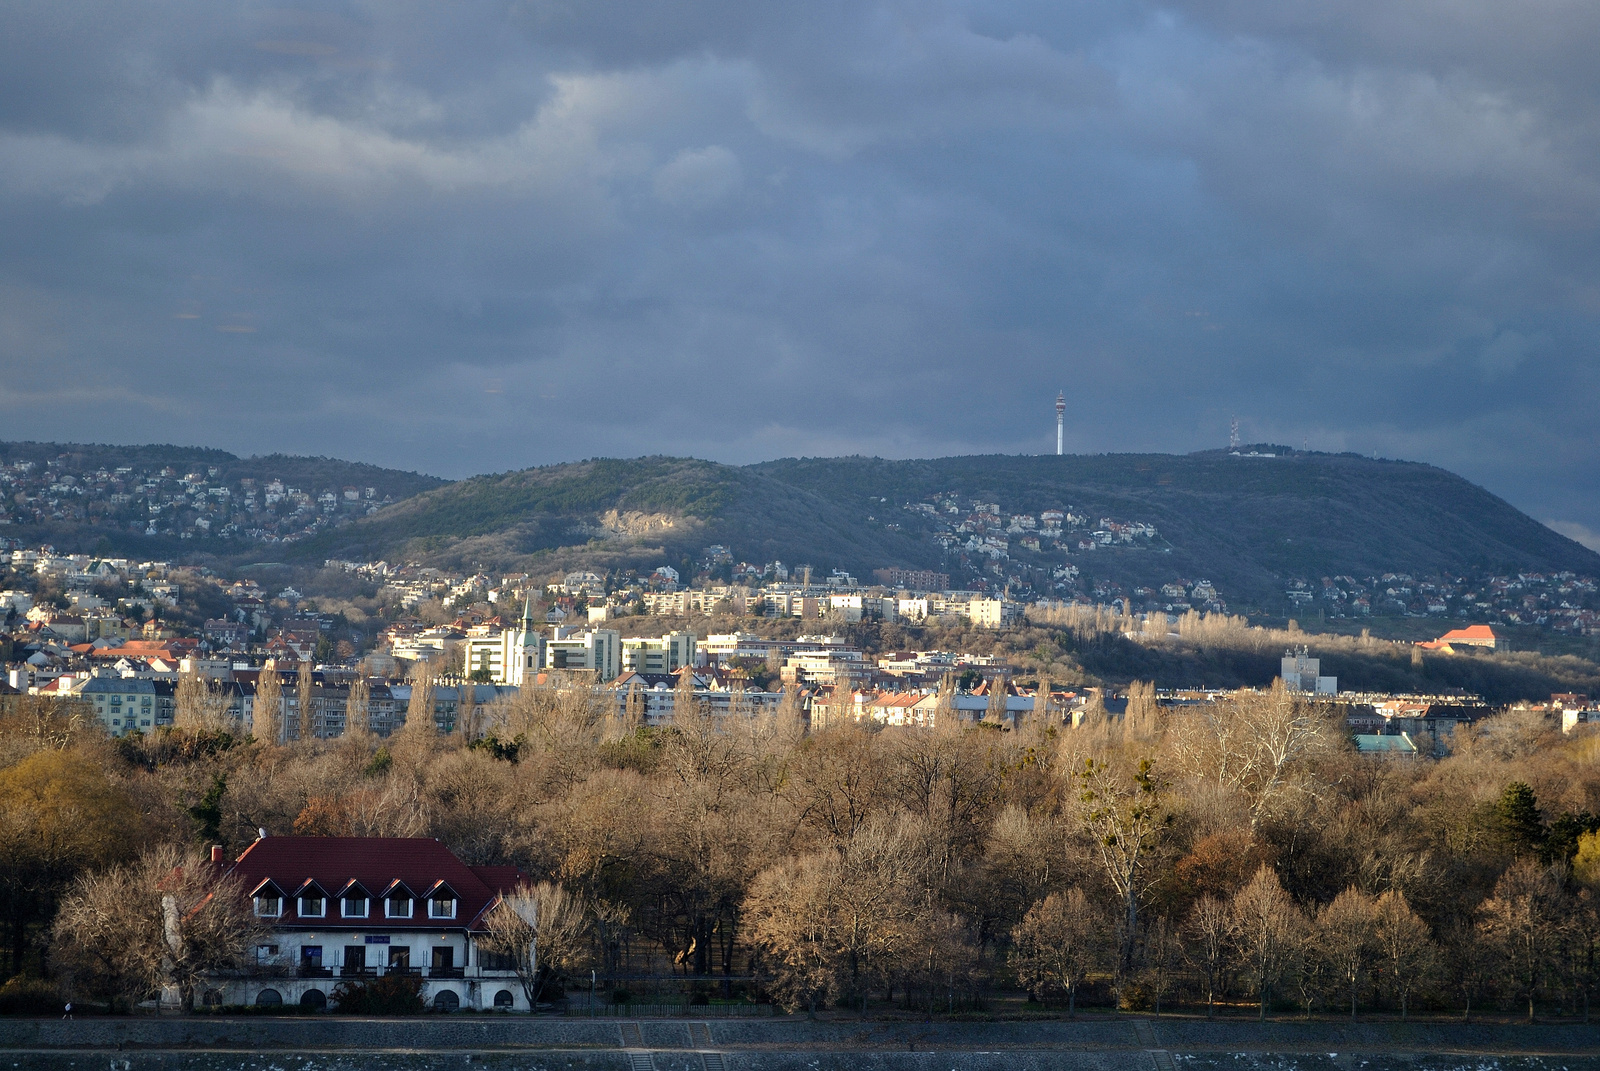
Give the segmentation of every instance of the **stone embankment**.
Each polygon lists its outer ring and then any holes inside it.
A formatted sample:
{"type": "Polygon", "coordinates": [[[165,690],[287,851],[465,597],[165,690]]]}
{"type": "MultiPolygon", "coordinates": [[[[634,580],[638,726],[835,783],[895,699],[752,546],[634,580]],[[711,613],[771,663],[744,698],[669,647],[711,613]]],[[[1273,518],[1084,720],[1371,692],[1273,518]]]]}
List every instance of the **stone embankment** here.
{"type": "Polygon", "coordinates": [[[1319,1021],[1258,1023],[1134,1017],[1044,1022],[932,1023],[786,1019],[733,1021],[577,1019],[457,1016],[413,1019],[289,1018],[169,1018],[0,1020],[0,1068],[37,1068],[49,1071],[412,1071],[475,1066],[520,1071],[978,1071],[1069,1069],[1073,1071],[1277,1071],[1402,1068],[1411,1071],[1600,1071],[1600,1028],[1579,1026],[1319,1021]]]}

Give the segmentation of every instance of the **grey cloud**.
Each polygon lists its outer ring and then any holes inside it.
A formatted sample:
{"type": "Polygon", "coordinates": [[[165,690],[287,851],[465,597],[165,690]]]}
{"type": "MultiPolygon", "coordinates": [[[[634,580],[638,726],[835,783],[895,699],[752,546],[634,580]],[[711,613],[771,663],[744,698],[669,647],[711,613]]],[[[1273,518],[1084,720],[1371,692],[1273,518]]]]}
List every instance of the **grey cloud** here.
{"type": "Polygon", "coordinates": [[[1068,390],[1072,449],[1189,449],[1220,444],[1235,413],[1252,437],[1438,461],[1561,523],[1599,528],[1594,322],[1600,310],[1594,11],[1552,2],[1529,14],[1486,4],[1094,3],[645,4],[628,2],[192,4],[168,0],[86,16],[0,2],[10,32],[0,40],[0,419],[11,436],[205,442],[237,450],[333,453],[453,475],[604,453],[689,452],[730,460],[859,450],[893,455],[1051,449],[1053,393],[1068,390]]]}

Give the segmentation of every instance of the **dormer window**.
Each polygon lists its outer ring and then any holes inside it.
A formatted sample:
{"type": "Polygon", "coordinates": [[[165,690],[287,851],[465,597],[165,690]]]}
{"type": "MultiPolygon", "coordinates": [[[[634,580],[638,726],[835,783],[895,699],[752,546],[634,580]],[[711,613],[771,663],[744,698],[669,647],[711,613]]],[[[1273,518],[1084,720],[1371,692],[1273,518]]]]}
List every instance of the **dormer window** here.
{"type": "Polygon", "coordinates": [[[457,895],[445,882],[439,881],[426,894],[424,898],[428,905],[428,918],[433,919],[455,919],[457,912],[457,895]]]}
{"type": "Polygon", "coordinates": [[[309,891],[302,894],[299,899],[298,914],[305,918],[322,918],[325,913],[325,897],[318,891],[309,891]]]}
{"type": "Polygon", "coordinates": [[[370,897],[366,889],[357,881],[351,879],[339,893],[341,918],[352,919],[362,919],[368,917],[370,906],[370,897]]]}
{"type": "Polygon", "coordinates": [[[262,918],[279,918],[284,910],[284,898],[281,890],[269,879],[263,881],[255,887],[251,894],[253,902],[255,916],[262,918]]]}
{"type": "Polygon", "coordinates": [[[385,901],[385,914],[387,918],[410,919],[413,913],[413,901],[409,893],[397,892],[390,895],[385,901]]]}

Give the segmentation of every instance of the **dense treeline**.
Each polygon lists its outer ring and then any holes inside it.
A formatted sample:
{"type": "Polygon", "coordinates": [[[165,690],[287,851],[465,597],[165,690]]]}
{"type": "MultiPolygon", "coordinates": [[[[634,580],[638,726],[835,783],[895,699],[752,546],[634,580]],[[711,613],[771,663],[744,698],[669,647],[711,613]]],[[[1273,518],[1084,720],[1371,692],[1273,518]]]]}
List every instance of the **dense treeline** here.
{"type": "Polygon", "coordinates": [[[1370,636],[1307,632],[1296,626],[1280,628],[1252,627],[1244,617],[1193,612],[1156,620],[1154,616],[1118,614],[1104,607],[1072,606],[1054,609],[1031,608],[1026,622],[1002,631],[957,624],[817,621],[794,618],[636,616],[622,626],[632,635],[657,635],[680,628],[702,635],[741,630],[786,640],[807,632],[837,632],[872,655],[911,650],[943,650],[998,656],[1017,667],[1016,679],[1031,685],[1045,679],[1061,687],[1100,686],[1121,691],[1131,681],[1155,680],[1164,687],[1266,688],[1278,674],[1284,651],[1307,646],[1311,655],[1322,659],[1322,672],[1338,677],[1340,690],[1435,694],[1448,690],[1467,691],[1496,706],[1523,700],[1544,701],[1557,691],[1600,695],[1600,665],[1588,658],[1528,650],[1435,652],[1370,636]]]}
{"type": "Polygon", "coordinates": [[[1252,627],[1244,617],[1190,612],[1169,620],[1167,615],[1117,614],[1105,608],[1075,605],[1058,608],[1033,607],[1029,612],[1030,622],[1048,628],[1064,659],[1071,659],[1086,676],[1119,685],[1131,680],[1153,680],[1216,688],[1264,687],[1277,676],[1284,651],[1305,646],[1322,661],[1322,672],[1338,677],[1340,691],[1434,693],[1455,690],[1476,694],[1493,704],[1545,699],[1554,692],[1600,693],[1600,665],[1570,654],[1548,655],[1533,651],[1490,651],[1465,648],[1453,653],[1425,651],[1415,645],[1377,639],[1364,632],[1358,636],[1305,632],[1292,620],[1287,628],[1252,627]]]}
{"type": "MultiPolygon", "coordinates": [[[[1246,692],[1218,705],[1169,710],[1137,685],[1121,718],[1095,717],[1082,726],[955,724],[924,730],[841,727],[808,734],[791,706],[777,717],[693,715],[664,730],[639,726],[583,682],[563,682],[472,712],[459,735],[441,737],[420,717],[386,740],[360,730],[340,739],[271,746],[203,725],[109,742],[73,706],[13,697],[0,715],[0,892],[10,972],[47,976],[83,998],[135,1000],[150,974],[112,970],[102,944],[160,949],[160,940],[84,931],[96,903],[146,904],[128,914],[160,924],[147,875],[212,842],[236,854],[264,828],[271,834],[436,836],[470,863],[517,863],[563,904],[561,949],[538,984],[554,993],[565,975],[663,973],[744,979],[788,1008],[971,1008],[1018,990],[1065,1012],[1114,1001],[1128,1007],[1238,1001],[1310,1011],[1511,1009],[1523,1014],[1585,1011],[1597,968],[1600,800],[1596,736],[1562,736],[1535,714],[1505,714],[1458,733],[1452,756],[1439,762],[1393,763],[1357,756],[1327,714],[1281,691],[1246,692]]],[[[220,938],[201,945],[219,963],[237,951],[220,938]]]]}

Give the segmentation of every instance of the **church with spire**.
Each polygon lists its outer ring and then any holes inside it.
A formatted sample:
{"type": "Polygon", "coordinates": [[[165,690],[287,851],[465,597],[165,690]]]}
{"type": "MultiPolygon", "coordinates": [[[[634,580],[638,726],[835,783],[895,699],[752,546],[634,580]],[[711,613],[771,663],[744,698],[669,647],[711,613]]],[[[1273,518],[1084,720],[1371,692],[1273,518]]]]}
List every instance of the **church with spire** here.
{"type": "Polygon", "coordinates": [[[536,628],[532,616],[530,592],[525,598],[522,617],[516,627],[501,629],[495,633],[484,628],[482,635],[473,635],[478,629],[471,630],[465,644],[465,667],[469,675],[486,675],[490,681],[521,687],[525,682],[532,684],[545,663],[545,637],[536,628]]]}

